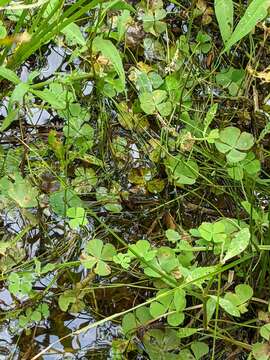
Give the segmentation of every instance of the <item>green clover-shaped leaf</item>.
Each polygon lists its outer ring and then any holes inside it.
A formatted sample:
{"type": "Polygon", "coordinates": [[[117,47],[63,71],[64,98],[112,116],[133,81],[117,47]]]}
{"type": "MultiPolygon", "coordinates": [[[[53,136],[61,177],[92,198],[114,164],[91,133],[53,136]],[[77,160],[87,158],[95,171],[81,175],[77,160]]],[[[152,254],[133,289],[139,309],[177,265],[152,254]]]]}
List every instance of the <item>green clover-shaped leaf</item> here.
{"type": "Polygon", "coordinates": [[[166,91],[164,90],[156,90],[150,93],[146,92],[140,94],[139,98],[141,107],[144,112],[149,115],[153,114],[157,112],[162,116],[169,116],[172,110],[172,105],[170,101],[165,101],[168,95],[166,91]]]}
{"type": "Polygon", "coordinates": [[[211,241],[215,243],[223,242],[225,241],[227,236],[225,233],[225,226],[223,222],[219,221],[215,223],[204,222],[200,225],[198,229],[200,234],[203,239],[209,242],[211,242],[211,241]]]}
{"type": "Polygon", "coordinates": [[[107,262],[112,261],[113,257],[116,253],[115,247],[111,244],[103,244],[102,240],[98,239],[93,239],[88,242],[85,248],[86,253],[81,257],[81,261],[84,266],[89,269],[94,269],[95,273],[101,276],[105,276],[111,274],[111,269],[107,262]]]}
{"type": "Polygon", "coordinates": [[[132,258],[134,258],[138,255],[146,261],[150,261],[150,260],[154,259],[155,256],[157,251],[156,250],[152,250],[151,247],[150,243],[146,240],[140,240],[135,243],[131,245],[129,250],[128,251],[128,255],[132,258]],[[133,249],[134,253],[132,251],[133,249]]]}
{"type": "Polygon", "coordinates": [[[245,152],[252,147],[254,143],[254,139],[252,135],[246,132],[241,132],[238,128],[230,126],[219,132],[219,139],[215,141],[216,148],[222,153],[226,154],[226,158],[229,163],[235,163],[244,160],[247,154],[245,152]]]}
{"type": "Polygon", "coordinates": [[[87,225],[88,224],[88,220],[87,220],[85,211],[83,208],[79,207],[72,207],[67,209],[67,216],[72,219],[69,220],[69,224],[72,229],[76,229],[83,225],[87,225]]]}

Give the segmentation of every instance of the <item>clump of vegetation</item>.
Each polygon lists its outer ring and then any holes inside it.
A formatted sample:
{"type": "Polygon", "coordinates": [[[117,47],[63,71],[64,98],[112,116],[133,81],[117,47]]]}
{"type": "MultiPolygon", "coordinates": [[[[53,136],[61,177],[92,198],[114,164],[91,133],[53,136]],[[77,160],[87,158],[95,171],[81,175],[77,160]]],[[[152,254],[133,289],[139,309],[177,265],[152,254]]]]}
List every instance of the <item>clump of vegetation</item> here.
{"type": "Polygon", "coordinates": [[[14,346],[2,354],[6,358],[36,359],[55,352],[55,356],[75,358],[126,359],[207,359],[240,358],[262,360],[270,359],[269,243],[269,150],[270,119],[269,114],[269,0],[254,0],[247,2],[192,0],[167,2],[161,0],[123,1],[50,0],[17,2],[4,0],[0,2],[0,76],[1,90],[0,117],[1,147],[0,208],[2,237],[0,241],[1,299],[1,326],[14,346]],[[83,343],[82,336],[95,327],[106,337],[106,343],[83,343]]]}

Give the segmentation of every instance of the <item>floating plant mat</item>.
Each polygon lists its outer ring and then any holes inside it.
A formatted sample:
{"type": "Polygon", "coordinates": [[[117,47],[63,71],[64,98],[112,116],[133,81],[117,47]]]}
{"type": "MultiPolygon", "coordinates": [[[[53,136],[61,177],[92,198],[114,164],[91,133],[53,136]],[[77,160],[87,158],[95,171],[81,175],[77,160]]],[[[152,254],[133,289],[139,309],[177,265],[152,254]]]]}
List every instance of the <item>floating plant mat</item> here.
{"type": "Polygon", "coordinates": [[[230,1],[140,1],[62,0],[18,2],[3,0],[0,4],[0,267],[1,274],[0,305],[0,359],[156,359],[224,359],[228,358],[266,360],[270,358],[269,255],[269,170],[270,99],[269,84],[269,0],[253,0],[248,4],[230,1]]]}

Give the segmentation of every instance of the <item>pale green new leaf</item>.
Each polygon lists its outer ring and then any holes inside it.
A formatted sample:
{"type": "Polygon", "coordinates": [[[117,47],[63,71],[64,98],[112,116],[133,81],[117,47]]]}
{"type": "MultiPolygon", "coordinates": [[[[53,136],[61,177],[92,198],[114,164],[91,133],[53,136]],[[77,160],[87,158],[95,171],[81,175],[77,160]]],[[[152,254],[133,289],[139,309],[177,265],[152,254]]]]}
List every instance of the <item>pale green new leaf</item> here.
{"type": "Polygon", "coordinates": [[[226,42],[230,37],[232,33],[233,27],[233,16],[234,12],[233,5],[233,1],[231,0],[215,0],[214,7],[215,5],[215,12],[221,34],[224,44],[226,43],[226,42]]]}
{"type": "Polygon", "coordinates": [[[231,36],[228,40],[224,51],[228,51],[234,44],[240,40],[250,32],[251,32],[258,22],[262,21],[267,15],[267,11],[270,5],[270,0],[253,0],[248,7],[244,15],[240,20],[231,36]]]}
{"type": "Polygon", "coordinates": [[[100,51],[102,54],[104,56],[111,61],[111,62],[121,81],[123,87],[125,87],[125,74],[123,66],[121,57],[118,50],[110,40],[107,40],[100,37],[96,37],[93,41],[93,49],[96,51],[100,51]]]}

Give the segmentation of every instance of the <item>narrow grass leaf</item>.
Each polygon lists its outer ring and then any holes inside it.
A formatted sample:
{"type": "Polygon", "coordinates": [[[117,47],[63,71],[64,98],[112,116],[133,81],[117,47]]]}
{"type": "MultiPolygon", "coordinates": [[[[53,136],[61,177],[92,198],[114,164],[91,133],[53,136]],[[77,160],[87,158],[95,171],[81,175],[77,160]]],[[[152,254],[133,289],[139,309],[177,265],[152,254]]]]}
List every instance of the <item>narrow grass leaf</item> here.
{"type": "Polygon", "coordinates": [[[1,77],[17,85],[21,82],[21,81],[15,72],[3,66],[0,66],[0,79],[1,77]]]}
{"type": "Polygon", "coordinates": [[[215,8],[215,13],[218,23],[223,42],[226,43],[226,42],[230,37],[232,33],[233,27],[233,15],[234,17],[233,1],[231,0],[215,0],[214,6],[215,8]]]}
{"type": "Polygon", "coordinates": [[[228,51],[232,46],[248,34],[255,27],[257,23],[263,20],[267,15],[267,11],[270,6],[270,0],[253,0],[248,7],[244,15],[240,20],[231,36],[228,40],[224,51],[228,51]]]}
{"type": "Polygon", "coordinates": [[[123,87],[125,87],[125,74],[123,66],[121,57],[118,50],[110,40],[107,40],[100,37],[96,37],[93,41],[93,49],[96,51],[100,51],[104,57],[105,56],[111,62],[121,81],[123,87]]]}

